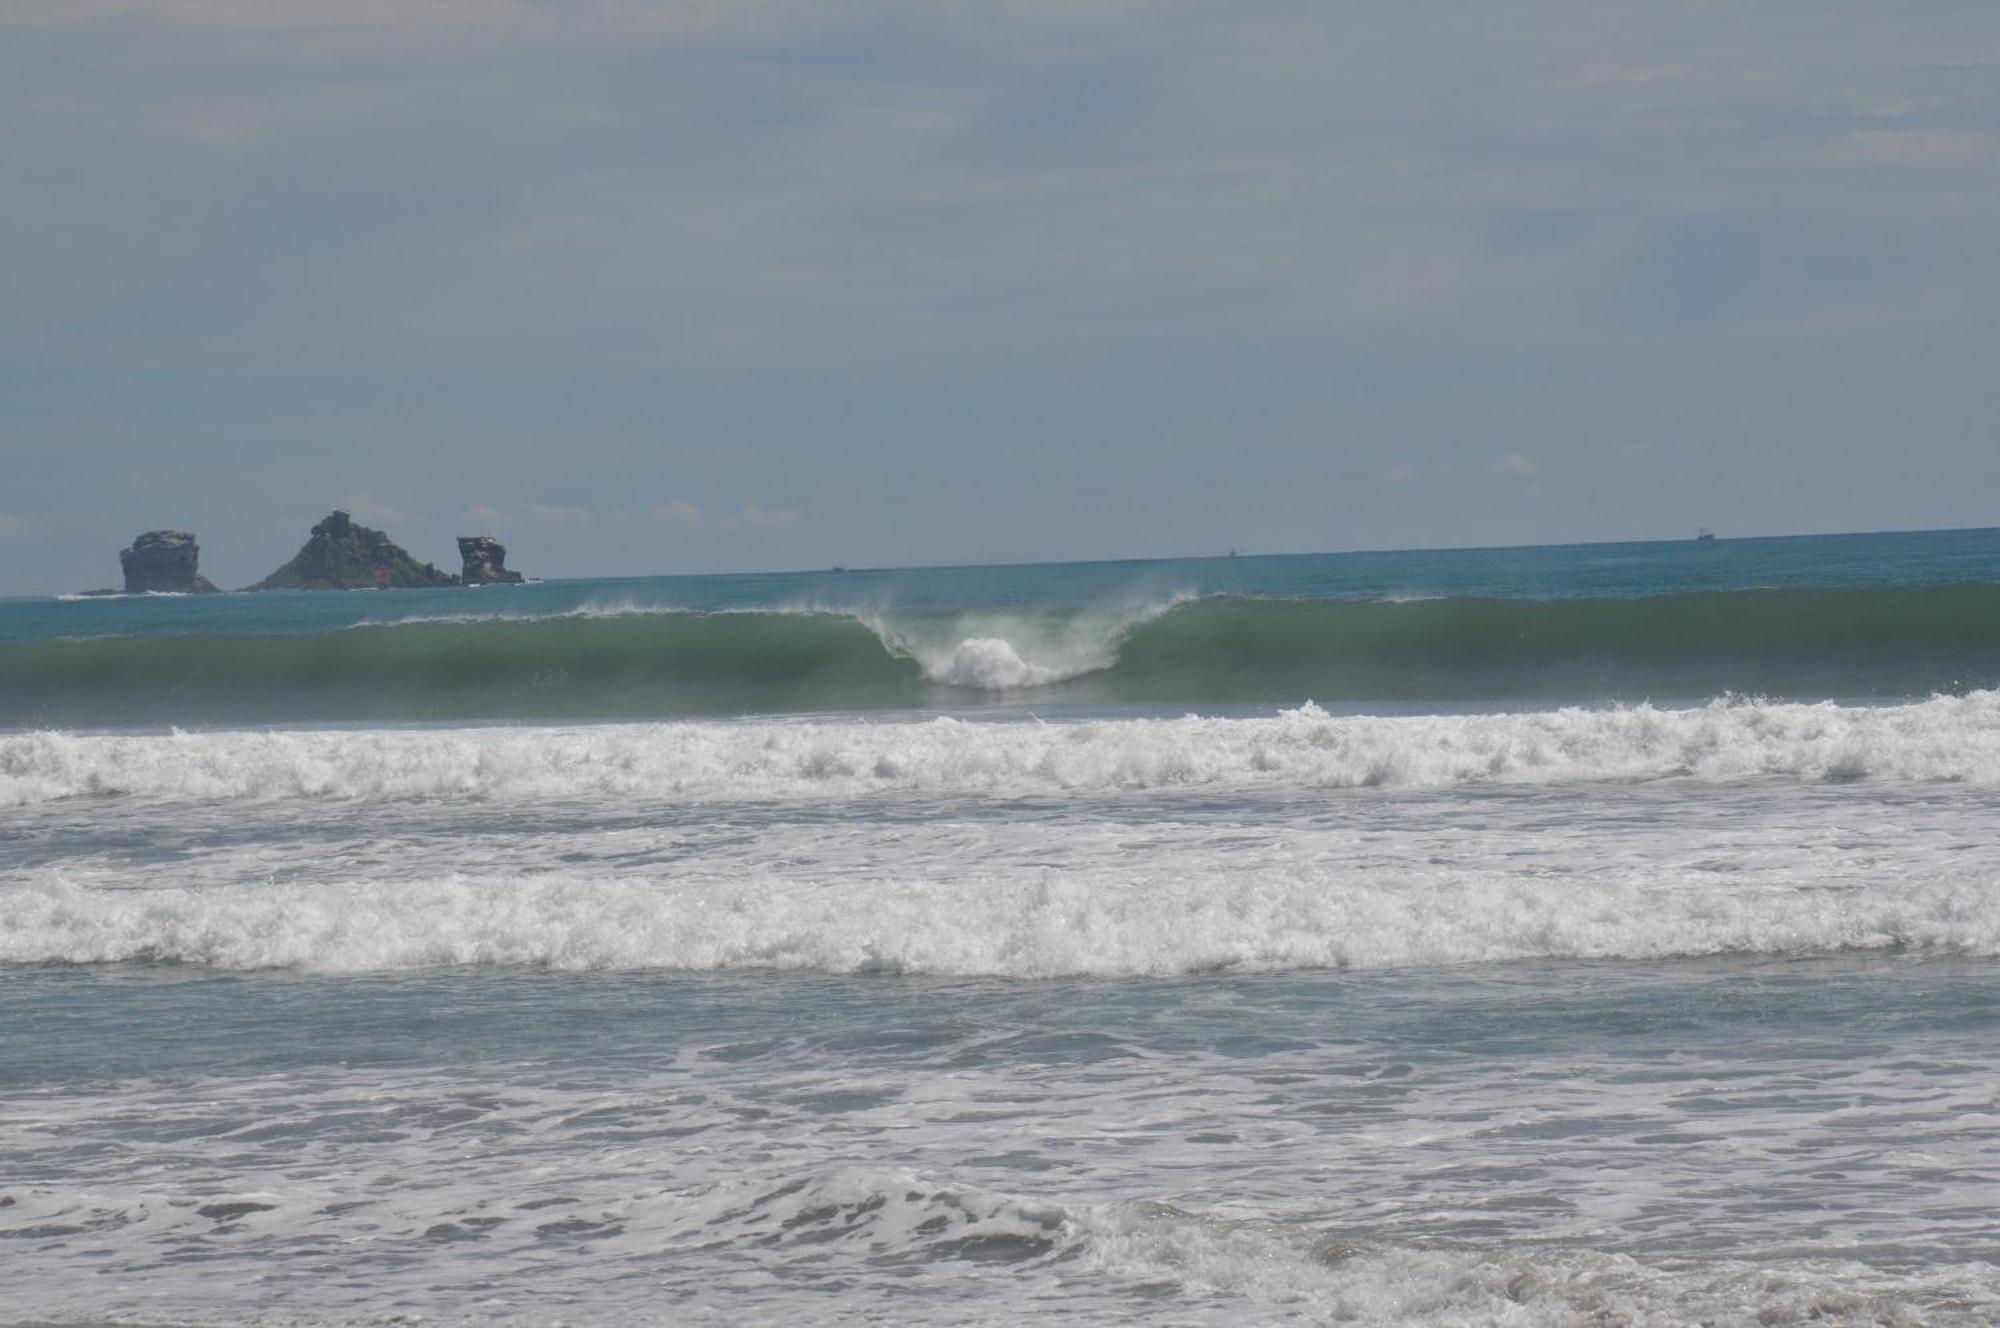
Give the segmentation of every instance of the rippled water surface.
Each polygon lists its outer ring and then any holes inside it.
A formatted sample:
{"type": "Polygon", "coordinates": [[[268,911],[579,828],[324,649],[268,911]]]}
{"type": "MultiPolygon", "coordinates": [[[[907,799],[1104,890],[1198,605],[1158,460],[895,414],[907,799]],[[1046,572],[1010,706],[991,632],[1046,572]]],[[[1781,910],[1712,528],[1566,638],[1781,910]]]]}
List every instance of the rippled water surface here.
{"type": "Polygon", "coordinates": [[[2000,1022],[2000,977],[1985,963],[1882,958],[1531,963],[1465,971],[1040,983],[875,978],[431,973],[351,981],[154,969],[10,975],[4,1227],[17,1296],[157,1316],[288,1311],[335,1317],[401,1309],[451,1317],[880,1318],[997,1323],[1057,1306],[1109,1322],[1343,1316],[1422,1322],[1565,1322],[1612,1310],[1663,1323],[1703,1310],[1803,1321],[1817,1304],[1887,1321],[1983,1322],[1999,1311],[1991,1202],[2000,1135],[1989,1049],[2000,1022]]]}

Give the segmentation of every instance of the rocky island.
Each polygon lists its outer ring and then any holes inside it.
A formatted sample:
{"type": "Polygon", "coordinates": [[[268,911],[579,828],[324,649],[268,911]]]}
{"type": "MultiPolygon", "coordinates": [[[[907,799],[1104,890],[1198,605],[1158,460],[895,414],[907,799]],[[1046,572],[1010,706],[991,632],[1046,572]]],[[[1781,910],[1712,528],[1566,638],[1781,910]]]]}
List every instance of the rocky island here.
{"type": "Polygon", "coordinates": [[[524,580],[522,574],[505,568],[507,550],[497,539],[487,535],[458,536],[457,541],[462,561],[461,582],[466,585],[521,584],[524,580]]]}
{"type": "Polygon", "coordinates": [[[198,573],[199,549],[194,535],[186,531],[156,530],[142,533],[119,555],[124,574],[124,593],[217,593],[219,588],[198,573]]]}
{"type": "MultiPolygon", "coordinates": [[[[336,509],[312,528],[309,540],[289,562],[245,590],[314,590],[472,586],[525,583],[523,575],[506,567],[507,548],[491,535],[460,535],[457,542],[463,565],[462,576],[450,575],[430,563],[420,563],[381,531],[356,524],[349,513],[336,509]]],[[[77,592],[85,597],[151,593],[192,594],[219,593],[219,588],[198,572],[199,549],[193,534],[173,529],[143,532],[119,555],[124,572],[125,588],[77,592]]]]}
{"type": "Polygon", "coordinates": [[[256,591],[293,589],[314,590],[377,588],[443,587],[460,584],[459,579],[429,563],[420,563],[382,532],[354,523],[348,512],[337,510],[311,528],[311,537],[292,560],[246,590],[256,591]]]}

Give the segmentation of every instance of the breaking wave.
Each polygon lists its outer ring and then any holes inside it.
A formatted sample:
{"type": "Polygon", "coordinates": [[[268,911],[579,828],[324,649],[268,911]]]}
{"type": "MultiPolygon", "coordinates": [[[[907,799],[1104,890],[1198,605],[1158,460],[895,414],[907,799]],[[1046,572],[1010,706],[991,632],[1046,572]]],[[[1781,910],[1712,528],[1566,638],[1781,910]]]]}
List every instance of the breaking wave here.
{"type": "Polygon", "coordinates": [[[1373,602],[1212,597],[1111,609],[930,614],[849,610],[581,612],[553,617],[469,617],[369,625],[316,634],[108,637],[0,644],[0,723],[14,727],[333,720],[601,719],[890,708],[971,702],[1000,695],[1058,702],[1155,705],[1375,701],[1699,700],[1729,692],[1798,699],[1905,698],[2000,684],[2000,586],[1965,585],[1909,589],[1771,590],[1572,600],[1412,599],[1373,602]]]}
{"type": "Polygon", "coordinates": [[[1668,879],[1641,883],[1323,866],[1255,876],[1223,872],[1053,872],[960,881],[892,880],[605,878],[551,874],[322,883],[96,888],[50,873],[0,891],[0,964],[171,963],[230,970],[281,969],[340,973],[456,966],[707,972],[765,969],[1017,978],[1169,976],[1226,970],[1387,969],[1542,959],[1631,959],[1881,950],[1982,957],[2000,956],[2000,893],[1991,877],[1827,887],[1668,879]]]}
{"type": "Polygon", "coordinates": [[[0,808],[79,798],[246,800],[319,799],[600,800],[705,802],[914,794],[1003,797],[1158,789],[1311,790],[1771,778],[1834,782],[1874,780],[2000,784],[2000,692],[1984,691],[1892,707],[1720,702],[1680,711],[1646,706],[1475,715],[1337,716],[1311,704],[1263,718],[1118,719],[1077,722],[709,721],[584,727],[183,732],[155,735],[34,732],[0,736],[0,808]]]}

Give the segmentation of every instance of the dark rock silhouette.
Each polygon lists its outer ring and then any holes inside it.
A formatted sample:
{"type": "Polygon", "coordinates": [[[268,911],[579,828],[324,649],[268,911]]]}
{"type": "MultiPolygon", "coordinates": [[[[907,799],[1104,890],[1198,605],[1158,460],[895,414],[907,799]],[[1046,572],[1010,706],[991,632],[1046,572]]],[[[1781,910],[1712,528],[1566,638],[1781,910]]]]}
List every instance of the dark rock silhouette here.
{"type": "Polygon", "coordinates": [[[216,593],[218,588],[198,573],[198,546],[194,535],[183,531],[158,530],[142,533],[120,555],[126,594],[155,593],[216,593]]]}
{"type": "Polygon", "coordinates": [[[428,563],[420,563],[380,531],[354,523],[348,512],[336,510],[312,528],[311,537],[294,558],[248,590],[306,589],[313,590],[447,586],[458,584],[458,579],[428,563]]]}
{"type": "Polygon", "coordinates": [[[521,584],[525,578],[519,572],[508,570],[505,566],[507,550],[497,539],[486,535],[461,535],[457,541],[463,563],[461,581],[466,585],[501,584],[521,584]]]}

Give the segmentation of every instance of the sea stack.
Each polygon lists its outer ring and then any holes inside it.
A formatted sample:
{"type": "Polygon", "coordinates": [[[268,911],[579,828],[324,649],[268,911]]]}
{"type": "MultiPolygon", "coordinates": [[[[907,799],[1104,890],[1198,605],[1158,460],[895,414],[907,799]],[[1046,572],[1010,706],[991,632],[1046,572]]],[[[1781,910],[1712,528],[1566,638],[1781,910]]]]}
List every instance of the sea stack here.
{"type": "Polygon", "coordinates": [[[311,537],[294,558],[248,590],[306,589],[315,590],[449,586],[458,584],[458,579],[428,563],[420,563],[380,531],[356,524],[348,512],[337,510],[311,528],[311,537]]]}
{"type": "Polygon", "coordinates": [[[519,584],[524,580],[522,574],[507,569],[505,565],[507,550],[496,538],[486,535],[460,535],[457,541],[463,564],[461,580],[464,585],[519,584]]]}
{"type": "Polygon", "coordinates": [[[155,593],[216,593],[218,588],[198,573],[198,546],[194,535],[185,531],[157,530],[142,533],[119,555],[124,574],[124,591],[128,594],[155,593]]]}

